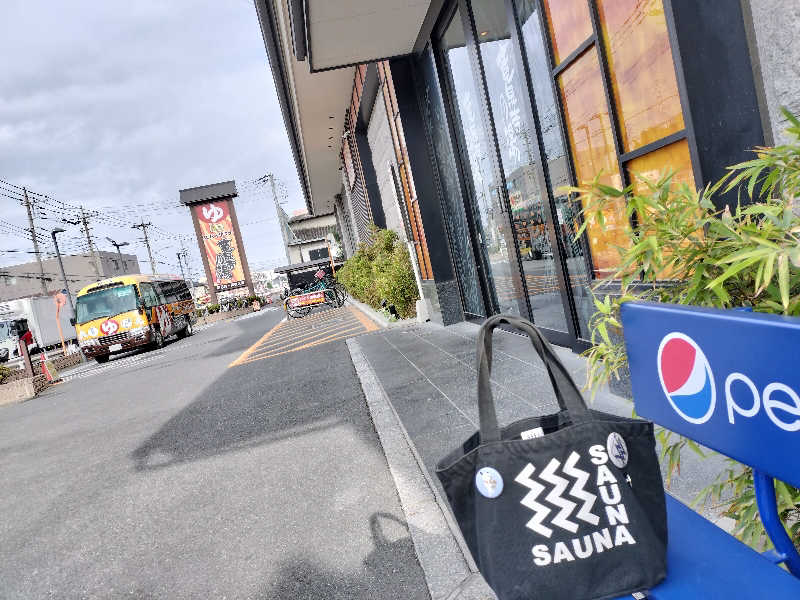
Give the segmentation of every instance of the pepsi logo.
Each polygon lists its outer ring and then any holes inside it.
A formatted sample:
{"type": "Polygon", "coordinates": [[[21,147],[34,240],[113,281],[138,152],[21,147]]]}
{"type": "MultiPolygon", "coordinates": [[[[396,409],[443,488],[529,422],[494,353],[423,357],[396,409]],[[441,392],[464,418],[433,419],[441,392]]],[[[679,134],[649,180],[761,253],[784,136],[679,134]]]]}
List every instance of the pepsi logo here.
{"type": "Polygon", "coordinates": [[[657,368],[662,388],[673,409],[685,420],[694,424],[701,424],[707,422],[713,414],[716,402],[716,388],[712,370],[708,361],[701,348],[689,337],[679,332],[671,332],[663,338],[658,349],[657,368]]]}
{"type": "Polygon", "coordinates": [[[116,333],[119,328],[118,323],[112,319],[108,319],[102,323],[100,327],[104,334],[109,335],[116,333]]]}

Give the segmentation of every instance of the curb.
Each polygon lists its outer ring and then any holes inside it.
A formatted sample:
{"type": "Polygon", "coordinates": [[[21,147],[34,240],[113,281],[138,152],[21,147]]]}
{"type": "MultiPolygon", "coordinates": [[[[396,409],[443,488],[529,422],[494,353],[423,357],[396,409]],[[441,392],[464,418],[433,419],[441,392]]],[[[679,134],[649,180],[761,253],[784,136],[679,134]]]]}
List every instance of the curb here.
{"type": "Polygon", "coordinates": [[[363,312],[371,319],[381,326],[383,328],[394,328],[417,323],[416,319],[402,319],[392,322],[391,322],[381,313],[366,304],[352,298],[353,297],[348,297],[345,302],[345,304],[350,304],[363,312]]]}
{"type": "Polygon", "coordinates": [[[497,600],[495,595],[480,575],[445,501],[434,484],[381,384],[355,337],[347,340],[348,349],[366,399],[367,405],[393,478],[419,563],[425,575],[426,583],[432,600],[497,600]]]}

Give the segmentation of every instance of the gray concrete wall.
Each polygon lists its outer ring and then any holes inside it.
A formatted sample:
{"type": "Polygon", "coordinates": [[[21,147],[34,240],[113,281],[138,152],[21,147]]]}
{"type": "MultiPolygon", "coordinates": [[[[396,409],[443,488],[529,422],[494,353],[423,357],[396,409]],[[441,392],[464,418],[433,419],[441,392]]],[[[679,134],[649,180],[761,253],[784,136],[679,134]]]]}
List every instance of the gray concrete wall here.
{"type": "MultiPolygon", "coordinates": [[[[123,253],[121,262],[116,252],[98,251],[98,256],[101,268],[99,275],[94,257],[88,254],[62,257],[71,292],[75,294],[83,287],[101,279],[119,275],[140,273],[138,259],[135,255],[123,253]]],[[[36,262],[28,263],[0,268],[0,301],[42,294],[39,278],[39,268],[36,262]]],[[[48,294],[64,288],[57,259],[42,260],[45,277],[52,280],[46,282],[48,294]]]]}
{"type": "Polygon", "coordinates": [[[380,90],[376,97],[368,128],[368,140],[372,155],[372,160],[381,198],[381,202],[386,221],[387,228],[396,231],[401,239],[405,240],[406,236],[396,194],[394,182],[388,164],[396,164],[396,158],[382,92],[380,90]]]}
{"type": "Polygon", "coordinates": [[[768,143],[782,144],[788,140],[785,135],[786,121],[780,111],[781,107],[785,107],[796,115],[800,115],[800,0],[744,0],[745,6],[748,1],[752,20],[756,51],[753,57],[756,70],[760,72],[764,87],[763,99],[766,109],[768,122],[764,125],[771,131],[773,140],[767,140],[768,143]]]}

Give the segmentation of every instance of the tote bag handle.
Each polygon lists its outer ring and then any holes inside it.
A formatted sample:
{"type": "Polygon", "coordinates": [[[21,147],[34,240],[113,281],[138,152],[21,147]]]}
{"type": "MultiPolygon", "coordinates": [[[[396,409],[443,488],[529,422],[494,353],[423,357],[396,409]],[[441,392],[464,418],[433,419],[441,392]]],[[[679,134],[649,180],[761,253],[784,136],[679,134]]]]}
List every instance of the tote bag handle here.
{"type": "Polygon", "coordinates": [[[502,323],[506,323],[526,333],[547,369],[560,408],[568,413],[573,422],[585,422],[593,419],[581,394],[569,373],[555,354],[549,343],[534,325],[530,321],[514,316],[501,314],[488,318],[481,327],[477,338],[478,354],[478,396],[480,427],[480,443],[500,441],[500,433],[491,389],[492,343],[494,329],[502,323]]]}

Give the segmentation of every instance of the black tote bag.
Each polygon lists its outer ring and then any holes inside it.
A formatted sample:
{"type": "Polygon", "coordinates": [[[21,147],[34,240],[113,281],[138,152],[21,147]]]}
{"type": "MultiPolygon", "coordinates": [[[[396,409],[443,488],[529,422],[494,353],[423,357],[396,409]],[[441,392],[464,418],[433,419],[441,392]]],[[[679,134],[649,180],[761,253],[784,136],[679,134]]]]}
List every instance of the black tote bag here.
{"type": "Polygon", "coordinates": [[[528,320],[499,314],[486,320],[478,335],[478,393],[480,430],[438,463],[436,471],[461,530],[481,572],[501,600],[588,600],[612,598],[651,588],[665,577],[667,530],[664,492],[655,446],[652,422],[623,418],[588,409],[576,385],[544,337],[528,320]],[[527,333],[547,370],[561,410],[554,414],[524,419],[499,429],[490,386],[493,330],[503,322],[527,333]]]}

